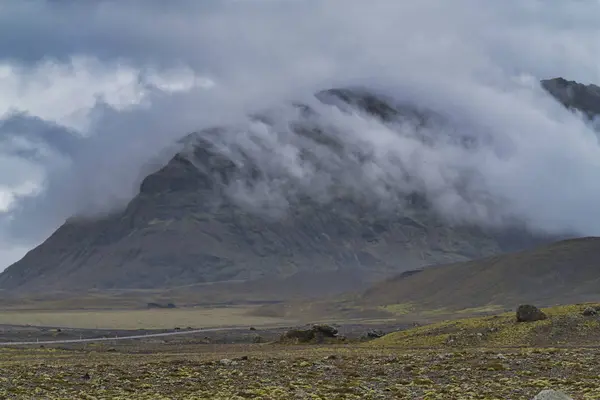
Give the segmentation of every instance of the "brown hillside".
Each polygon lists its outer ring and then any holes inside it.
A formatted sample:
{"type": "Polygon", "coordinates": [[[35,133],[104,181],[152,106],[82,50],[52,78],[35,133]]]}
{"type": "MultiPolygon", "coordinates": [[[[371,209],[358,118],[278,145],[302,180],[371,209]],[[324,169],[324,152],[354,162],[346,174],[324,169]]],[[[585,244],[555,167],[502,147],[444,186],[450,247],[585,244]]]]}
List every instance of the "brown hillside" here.
{"type": "Polygon", "coordinates": [[[532,250],[497,256],[481,260],[425,268],[418,273],[402,274],[374,286],[363,294],[361,302],[371,305],[380,305],[409,303],[428,308],[463,308],[480,307],[486,305],[499,305],[511,307],[521,302],[534,302],[546,305],[561,303],[588,301],[597,301],[600,297],[600,238],[589,237],[578,239],[566,240],[532,250]]]}

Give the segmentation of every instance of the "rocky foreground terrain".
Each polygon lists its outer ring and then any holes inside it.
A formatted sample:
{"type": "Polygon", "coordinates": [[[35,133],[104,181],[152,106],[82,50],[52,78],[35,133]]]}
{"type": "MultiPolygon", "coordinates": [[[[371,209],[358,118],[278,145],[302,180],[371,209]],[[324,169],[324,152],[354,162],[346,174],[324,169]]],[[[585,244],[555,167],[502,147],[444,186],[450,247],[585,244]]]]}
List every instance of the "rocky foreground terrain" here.
{"type": "MultiPolygon", "coordinates": [[[[8,399],[204,399],[208,400],[275,399],[428,399],[532,400],[539,392],[549,389],[561,390],[577,399],[596,399],[600,397],[600,380],[598,376],[600,349],[545,349],[423,350],[417,351],[388,349],[330,347],[300,348],[258,347],[217,349],[201,347],[185,354],[160,354],[144,355],[46,350],[0,350],[0,397],[8,399]]],[[[548,400],[560,400],[560,397],[547,397],[548,400]]]]}
{"type": "Polygon", "coordinates": [[[53,347],[0,348],[0,397],[10,399],[203,399],[209,400],[242,399],[400,399],[453,400],[457,399],[504,400],[508,399],[539,400],[598,399],[600,395],[600,349],[597,345],[600,306],[596,304],[580,304],[540,310],[530,305],[519,307],[516,313],[443,322],[399,331],[369,341],[343,338],[331,327],[323,326],[279,332],[281,337],[266,343],[203,341],[193,337],[160,343],[145,341],[53,347]],[[303,337],[306,332],[321,332],[320,341],[312,336],[301,345],[287,339],[303,337]]]}

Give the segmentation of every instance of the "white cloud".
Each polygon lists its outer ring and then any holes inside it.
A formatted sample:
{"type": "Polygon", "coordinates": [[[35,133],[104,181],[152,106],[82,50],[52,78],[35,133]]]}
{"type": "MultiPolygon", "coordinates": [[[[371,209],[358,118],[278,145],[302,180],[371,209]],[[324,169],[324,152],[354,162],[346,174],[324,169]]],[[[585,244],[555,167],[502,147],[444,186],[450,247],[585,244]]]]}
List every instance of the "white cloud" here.
{"type": "MultiPolygon", "coordinates": [[[[346,183],[357,191],[387,196],[389,186],[397,185],[398,158],[404,160],[402,167],[419,176],[421,188],[435,194],[438,207],[450,215],[495,220],[514,213],[538,227],[555,230],[574,229],[583,234],[599,234],[595,210],[600,194],[595,183],[600,172],[600,149],[593,131],[551,99],[539,88],[538,79],[561,76],[587,83],[600,81],[599,3],[595,1],[439,0],[406,1],[388,0],[221,1],[215,2],[188,0],[173,2],[130,0],[103,2],[0,1],[0,123],[0,209],[5,210],[0,242],[22,249],[39,242],[73,212],[101,210],[126,200],[135,192],[142,168],[167,145],[187,133],[210,125],[240,122],[247,113],[338,85],[364,84],[383,89],[398,98],[437,110],[453,121],[453,128],[488,138],[489,144],[471,152],[441,142],[432,148],[420,145],[408,128],[401,137],[373,120],[327,112],[329,123],[350,133],[346,140],[373,151],[374,160],[359,178],[349,176],[346,183]],[[470,195],[479,199],[468,204],[452,188],[462,175],[474,169],[478,173],[468,181],[470,195]],[[494,213],[484,205],[490,198],[498,205],[494,213]]],[[[260,136],[267,145],[257,153],[269,158],[265,165],[285,172],[309,191],[327,187],[332,176],[320,174],[298,163],[298,144],[256,127],[250,134],[260,136]]],[[[237,188],[246,201],[265,199],[275,187],[269,185],[249,194],[237,188]]],[[[274,201],[284,201],[275,192],[274,201]]]]}
{"type": "Polygon", "coordinates": [[[213,83],[210,79],[199,77],[190,68],[182,68],[160,71],[150,68],[146,71],[134,67],[122,61],[102,62],[93,57],[74,56],[66,63],[47,59],[31,66],[18,65],[13,62],[0,63],[0,118],[11,113],[25,112],[40,118],[78,131],[85,134],[89,127],[89,114],[99,101],[116,110],[127,110],[144,104],[152,87],[165,92],[175,92],[188,91],[197,86],[210,87],[213,83]]]}

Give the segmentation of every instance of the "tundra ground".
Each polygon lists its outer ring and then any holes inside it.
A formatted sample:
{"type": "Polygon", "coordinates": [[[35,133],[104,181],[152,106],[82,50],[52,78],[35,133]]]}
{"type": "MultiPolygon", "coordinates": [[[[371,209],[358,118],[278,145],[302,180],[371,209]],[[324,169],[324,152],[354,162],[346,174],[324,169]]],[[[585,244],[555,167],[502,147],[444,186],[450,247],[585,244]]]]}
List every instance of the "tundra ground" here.
{"type": "Polygon", "coordinates": [[[93,350],[25,349],[5,349],[0,351],[0,397],[8,399],[222,399],[381,399],[529,399],[545,388],[561,389],[578,399],[600,399],[600,349],[475,349],[458,351],[423,349],[417,351],[391,348],[367,348],[360,345],[301,347],[289,347],[265,344],[261,345],[223,345],[168,346],[145,355],[142,351],[113,350],[102,347],[93,350]]]}

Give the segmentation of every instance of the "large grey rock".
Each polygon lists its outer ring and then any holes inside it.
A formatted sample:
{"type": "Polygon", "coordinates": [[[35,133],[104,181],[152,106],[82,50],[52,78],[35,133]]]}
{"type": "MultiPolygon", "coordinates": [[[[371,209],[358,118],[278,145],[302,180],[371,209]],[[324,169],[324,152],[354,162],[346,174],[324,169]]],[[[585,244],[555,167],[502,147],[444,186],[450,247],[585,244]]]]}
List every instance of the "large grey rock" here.
{"type": "Polygon", "coordinates": [[[569,396],[562,392],[553,390],[543,390],[543,391],[539,393],[535,396],[533,400],[574,400],[569,396]]]}
{"type": "Polygon", "coordinates": [[[547,317],[545,313],[536,307],[532,305],[520,305],[517,310],[516,314],[517,322],[532,322],[541,320],[545,320],[547,317]]]}
{"type": "Polygon", "coordinates": [[[582,313],[583,316],[595,316],[599,313],[598,312],[595,308],[591,307],[588,307],[584,309],[582,313]]]}

